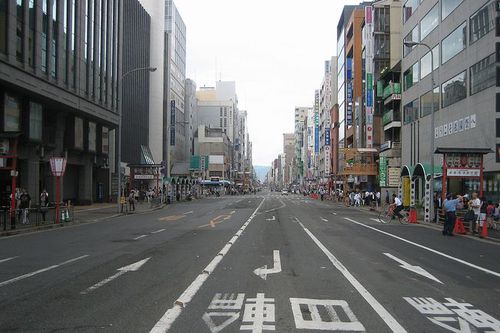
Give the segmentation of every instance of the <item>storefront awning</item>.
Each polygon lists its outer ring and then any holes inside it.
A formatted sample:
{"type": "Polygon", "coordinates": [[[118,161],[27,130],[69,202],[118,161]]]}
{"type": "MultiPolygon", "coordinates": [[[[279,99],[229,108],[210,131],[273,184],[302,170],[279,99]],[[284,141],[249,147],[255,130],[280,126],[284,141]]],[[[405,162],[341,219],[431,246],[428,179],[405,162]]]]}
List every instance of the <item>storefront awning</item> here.
{"type": "Polygon", "coordinates": [[[456,153],[467,154],[485,154],[494,153],[494,151],[490,148],[447,148],[440,147],[436,148],[435,153],[440,154],[456,153]]]}
{"type": "MultiPolygon", "coordinates": [[[[425,178],[432,173],[431,170],[432,170],[430,164],[422,163],[418,163],[415,167],[413,174],[415,176],[420,176],[425,178]]],[[[442,175],[442,166],[436,166],[435,164],[434,169],[434,178],[439,177],[442,175]]]]}

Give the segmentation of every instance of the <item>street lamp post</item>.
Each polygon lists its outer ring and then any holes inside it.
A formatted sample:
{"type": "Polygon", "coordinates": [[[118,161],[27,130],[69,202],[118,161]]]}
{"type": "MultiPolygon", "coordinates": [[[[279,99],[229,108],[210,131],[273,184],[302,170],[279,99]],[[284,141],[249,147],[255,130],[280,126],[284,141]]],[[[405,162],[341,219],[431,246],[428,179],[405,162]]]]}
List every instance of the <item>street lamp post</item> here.
{"type": "Polygon", "coordinates": [[[134,72],[146,70],[150,72],[154,72],[158,69],[155,67],[140,67],[142,68],[137,68],[130,70],[125,73],[121,75],[119,85],[119,99],[118,103],[119,113],[119,117],[118,140],[118,155],[117,159],[118,171],[118,182],[117,201],[118,213],[122,212],[121,211],[122,182],[121,167],[121,145],[122,123],[122,118],[123,114],[122,113],[123,109],[122,107],[123,85],[123,81],[125,77],[134,72]]]}
{"type": "MultiPolygon", "coordinates": [[[[435,82],[434,73],[434,59],[433,52],[432,48],[428,45],[424,43],[418,42],[408,41],[403,44],[408,47],[413,47],[419,45],[426,47],[430,51],[431,59],[431,93],[432,97],[431,104],[431,131],[435,131],[435,126],[434,93],[435,82]]],[[[430,189],[430,198],[429,213],[430,219],[435,216],[434,211],[434,163],[435,139],[435,133],[431,133],[431,159],[430,164],[431,168],[430,189]]]]}

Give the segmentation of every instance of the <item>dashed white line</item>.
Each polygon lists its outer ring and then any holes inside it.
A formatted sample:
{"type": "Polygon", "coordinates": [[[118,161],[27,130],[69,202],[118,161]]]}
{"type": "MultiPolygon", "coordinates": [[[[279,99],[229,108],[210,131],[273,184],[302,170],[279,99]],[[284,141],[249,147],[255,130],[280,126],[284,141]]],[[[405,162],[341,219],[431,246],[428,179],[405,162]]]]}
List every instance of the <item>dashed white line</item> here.
{"type": "Polygon", "coordinates": [[[406,239],[390,233],[385,231],[380,230],[374,227],[356,221],[349,218],[344,218],[351,222],[364,227],[394,238],[423,249],[433,253],[463,264],[476,269],[495,276],[500,278],[500,273],[496,272],[480,266],[473,264],[461,259],[452,256],[433,249],[428,247],[406,239]]]}
{"type": "Polygon", "coordinates": [[[185,308],[205,282],[210,274],[217,266],[222,259],[225,253],[227,254],[229,250],[241,233],[248,225],[252,221],[263,204],[265,200],[265,197],[245,223],[225,246],[219,252],[205,268],[202,273],[198,275],[190,285],[179,297],[174,303],[173,307],[167,310],[164,314],[151,330],[151,333],[167,332],[181,313],[183,308],[185,308]]]}
{"type": "Polygon", "coordinates": [[[68,260],[58,264],[54,265],[29,273],[10,279],[0,283],[0,287],[28,278],[47,271],[57,268],[64,265],[69,264],[87,257],[90,255],[84,255],[79,257],[68,260]]]}
{"type": "Polygon", "coordinates": [[[322,217],[320,217],[321,220],[325,222],[328,222],[328,220],[322,217]]]}
{"type": "Polygon", "coordinates": [[[335,212],[331,212],[332,215],[337,215],[337,213],[335,212]]]}
{"type": "Polygon", "coordinates": [[[183,215],[186,215],[194,213],[192,212],[194,211],[191,211],[183,213],[183,215]]]}
{"type": "Polygon", "coordinates": [[[151,234],[154,234],[162,232],[166,230],[167,229],[162,229],[158,230],[151,232],[151,234]]]}
{"type": "Polygon", "coordinates": [[[16,255],[15,257],[11,257],[3,259],[0,260],[0,263],[6,262],[14,259],[18,257],[16,255]]]}
{"type": "Polygon", "coordinates": [[[347,269],[305,226],[296,218],[296,220],[307,234],[329,259],[334,266],[360,294],[393,332],[403,333],[407,332],[399,323],[371,294],[347,269]]]}
{"type": "Polygon", "coordinates": [[[148,236],[149,235],[141,235],[139,236],[132,239],[134,240],[138,240],[148,236]]]}

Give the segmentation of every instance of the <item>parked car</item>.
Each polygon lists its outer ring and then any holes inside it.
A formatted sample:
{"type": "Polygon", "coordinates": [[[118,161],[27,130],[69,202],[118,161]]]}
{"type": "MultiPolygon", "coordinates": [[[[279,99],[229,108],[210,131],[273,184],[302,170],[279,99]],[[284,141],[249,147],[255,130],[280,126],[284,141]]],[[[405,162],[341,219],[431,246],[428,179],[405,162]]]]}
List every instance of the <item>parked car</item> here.
{"type": "Polygon", "coordinates": [[[284,188],[281,192],[282,195],[288,195],[288,191],[285,189],[284,188]]]}

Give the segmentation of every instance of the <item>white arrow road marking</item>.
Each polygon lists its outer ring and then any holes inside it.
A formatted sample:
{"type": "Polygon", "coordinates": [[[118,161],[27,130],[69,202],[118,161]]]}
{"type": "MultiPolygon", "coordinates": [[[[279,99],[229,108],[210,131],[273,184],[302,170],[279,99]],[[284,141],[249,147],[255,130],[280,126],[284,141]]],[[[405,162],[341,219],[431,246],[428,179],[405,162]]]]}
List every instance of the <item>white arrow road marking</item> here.
{"type": "Polygon", "coordinates": [[[59,267],[79,260],[87,257],[90,255],[84,255],[79,257],[68,260],[59,264],[53,265],[33,272],[22,275],[0,283],[0,287],[25,279],[44,272],[54,269],[59,267]]]}
{"type": "Polygon", "coordinates": [[[322,217],[320,217],[321,220],[325,222],[328,222],[328,220],[322,217]]]}
{"type": "Polygon", "coordinates": [[[440,280],[435,277],[420,266],[414,266],[396,257],[389,253],[385,253],[383,254],[401,264],[400,267],[404,268],[417,274],[421,275],[437,282],[443,284],[440,280]]]}
{"type": "Polygon", "coordinates": [[[149,236],[147,235],[141,235],[132,239],[134,240],[138,240],[142,238],[149,236]]]}
{"type": "Polygon", "coordinates": [[[150,258],[151,257],[144,259],[132,264],[119,268],[117,273],[107,278],[92,286],[81,292],[79,293],[84,295],[89,293],[101,287],[119,277],[124,274],[128,272],[136,271],[140,269],[142,265],[144,265],[150,258]]]}
{"type": "Polygon", "coordinates": [[[267,265],[261,266],[263,267],[258,268],[253,271],[256,275],[261,277],[262,279],[266,280],[268,274],[272,274],[281,272],[281,264],[279,250],[275,250],[274,249],[273,254],[274,267],[269,269],[268,270],[267,265]]]}
{"type": "Polygon", "coordinates": [[[240,313],[238,312],[228,312],[224,313],[214,312],[208,312],[210,313],[205,313],[202,317],[202,318],[205,322],[212,333],[217,333],[221,331],[226,327],[238,319],[239,319],[240,313]],[[216,325],[212,319],[213,316],[213,318],[220,317],[227,317],[228,319],[218,325],[216,325]]]}
{"type": "Polygon", "coordinates": [[[275,221],[276,219],[274,215],[271,219],[266,219],[266,221],[275,221]]]}
{"type": "Polygon", "coordinates": [[[1,258],[0,263],[6,262],[16,258],[18,257],[16,256],[14,257],[13,257],[2,259],[1,258]]]}

